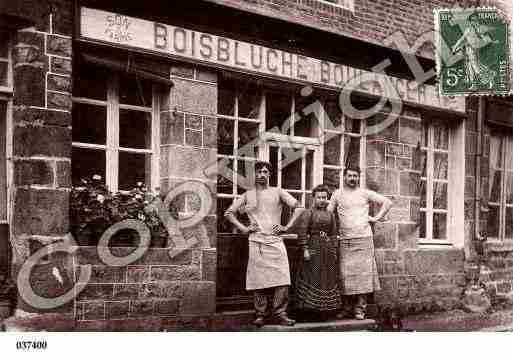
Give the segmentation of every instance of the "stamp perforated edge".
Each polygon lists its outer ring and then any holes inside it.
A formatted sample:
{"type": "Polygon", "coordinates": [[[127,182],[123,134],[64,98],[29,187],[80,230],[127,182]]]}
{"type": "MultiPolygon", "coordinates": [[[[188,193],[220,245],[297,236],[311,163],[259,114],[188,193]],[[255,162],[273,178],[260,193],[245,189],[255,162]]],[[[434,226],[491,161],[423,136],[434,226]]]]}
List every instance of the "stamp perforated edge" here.
{"type": "Polygon", "coordinates": [[[504,97],[513,94],[512,59],[510,58],[511,52],[511,19],[499,9],[495,7],[471,7],[469,8],[456,7],[452,8],[437,8],[433,9],[435,34],[435,52],[436,78],[439,95],[445,97],[464,96],[462,97],[473,96],[499,96],[504,97]],[[501,19],[506,23],[508,37],[506,39],[507,50],[509,86],[508,91],[501,92],[489,91],[452,93],[448,94],[442,91],[440,71],[441,71],[440,58],[441,60],[441,36],[439,20],[439,13],[445,11],[453,12],[456,11],[470,11],[474,12],[479,10],[488,11],[492,10],[496,12],[501,19]]]}

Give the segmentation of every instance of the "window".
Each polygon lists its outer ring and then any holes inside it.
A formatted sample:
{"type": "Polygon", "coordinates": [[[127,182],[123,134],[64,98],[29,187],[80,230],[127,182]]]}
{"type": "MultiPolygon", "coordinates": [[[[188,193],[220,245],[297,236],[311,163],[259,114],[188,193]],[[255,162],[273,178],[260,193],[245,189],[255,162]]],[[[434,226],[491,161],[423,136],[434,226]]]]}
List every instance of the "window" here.
{"type": "Polygon", "coordinates": [[[78,184],[82,178],[90,178],[95,174],[101,175],[109,189],[114,192],[118,190],[130,190],[139,182],[144,182],[149,189],[159,187],[159,150],[158,131],[160,127],[157,88],[152,82],[123,72],[119,72],[91,65],[82,64],[75,81],[73,90],[72,177],[74,184],[78,184]]]}
{"type": "MultiPolygon", "coordinates": [[[[269,185],[285,189],[295,197],[303,205],[309,207],[311,200],[311,189],[317,185],[324,182],[334,189],[341,185],[343,168],[351,163],[363,168],[364,134],[364,125],[358,120],[350,119],[339,110],[337,94],[318,93],[310,88],[299,89],[259,86],[241,81],[220,80],[219,84],[218,97],[218,167],[219,171],[217,185],[218,207],[218,232],[223,233],[233,232],[233,227],[224,220],[223,213],[235,198],[254,185],[251,173],[254,161],[258,159],[269,161],[273,167],[269,185]]],[[[284,221],[291,214],[284,210],[284,221]]]]}
{"type": "Polygon", "coordinates": [[[354,12],[354,0],[316,0],[318,3],[323,4],[327,4],[332,5],[336,7],[340,7],[340,8],[354,12]]]}
{"type": "Polygon", "coordinates": [[[492,129],[490,136],[490,155],[489,160],[490,164],[489,191],[488,204],[489,208],[487,229],[489,237],[494,239],[507,240],[513,239],[513,136],[508,135],[507,131],[496,129],[492,129]]]}
{"type": "Polygon", "coordinates": [[[420,210],[419,217],[419,230],[420,244],[451,244],[463,248],[464,240],[464,235],[461,229],[464,228],[464,191],[465,183],[464,172],[464,125],[463,121],[447,118],[440,119],[422,118],[421,144],[420,210]]]}

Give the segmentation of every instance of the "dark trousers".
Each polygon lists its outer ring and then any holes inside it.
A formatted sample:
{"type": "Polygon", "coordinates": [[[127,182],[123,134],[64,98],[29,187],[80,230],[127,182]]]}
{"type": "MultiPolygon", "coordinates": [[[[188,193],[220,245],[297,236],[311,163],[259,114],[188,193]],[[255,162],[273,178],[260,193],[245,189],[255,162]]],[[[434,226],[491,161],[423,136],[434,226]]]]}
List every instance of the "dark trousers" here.
{"type": "Polygon", "coordinates": [[[274,287],[254,290],[254,305],[257,317],[263,317],[269,314],[277,316],[281,315],[282,313],[286,313],[288,302],[289,286],[280,286],[274,287]],[[268,307],[273,306],[270,308],[268,307]]]}

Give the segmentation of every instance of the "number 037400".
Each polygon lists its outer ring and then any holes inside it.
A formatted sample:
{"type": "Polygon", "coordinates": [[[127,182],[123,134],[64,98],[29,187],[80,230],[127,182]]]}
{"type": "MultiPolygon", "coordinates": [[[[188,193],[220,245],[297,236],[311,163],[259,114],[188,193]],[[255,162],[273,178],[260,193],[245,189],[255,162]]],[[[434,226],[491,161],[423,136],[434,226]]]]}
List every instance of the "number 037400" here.
{"type": "Polygon", "coordinates": [[[45,341],[17,341],[16,344],[16,349],[19,350],[43,350],[47,349],[47,342],[45,341]]]}

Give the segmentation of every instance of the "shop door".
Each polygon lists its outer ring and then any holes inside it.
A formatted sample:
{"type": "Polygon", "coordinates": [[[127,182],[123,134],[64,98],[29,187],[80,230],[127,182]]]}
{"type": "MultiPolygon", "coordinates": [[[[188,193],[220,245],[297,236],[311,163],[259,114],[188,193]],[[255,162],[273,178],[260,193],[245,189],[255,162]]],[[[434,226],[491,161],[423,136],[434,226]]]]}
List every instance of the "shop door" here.
{"type": "Polygon", "coordinates": [[[6,128],[7,106],[7,101],[0,99],[0,286],[8,275],[9,267],[9,233],[7,217],[7,174],[6,167],[7,163],[6,158],[6,128]]]}
{"type": "MultiPolygon", "coordinates": [[[[322,146],[310,143],[295,143],[273,139],[266,142],[259,157],[270,162],[274,170],[271,176],[270,185],[285,189],[305,207],[309,207],[311,200],[311,189],[322,182],[322,146]]],[[[218,236],[217,249],[218,253],[217,302],[217,311],[252,309],[253,305],[252,295],[245,290],[245,278],[248,256],[248,245],[247,236],[239,233],[226,234],[221,232],[218,236]]],[[[298,256],[297,237],[289,234],[285,239],[291,270],[292,281],[294,281],[298,256]]],[[[291,215],[292,211],[285,207],[282,216],[282,224],[286,223],[291,215]]]]}

